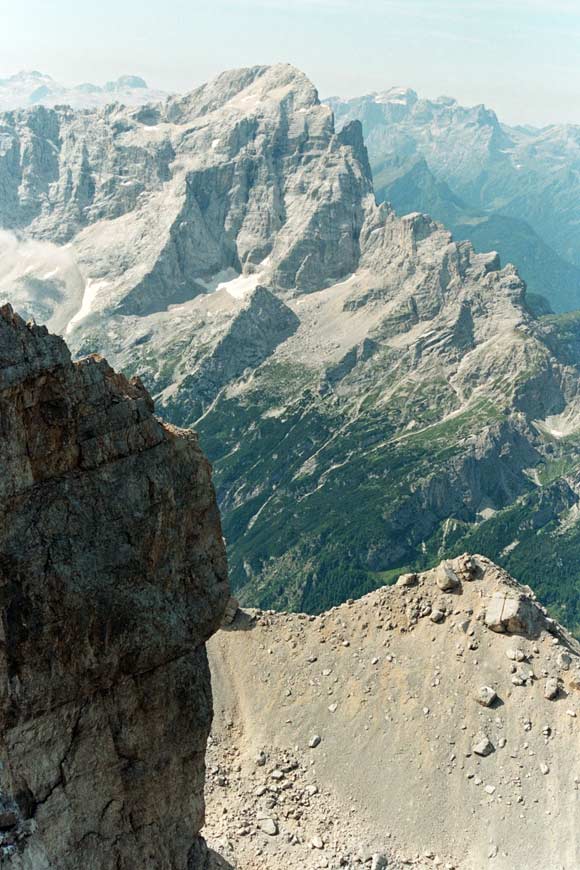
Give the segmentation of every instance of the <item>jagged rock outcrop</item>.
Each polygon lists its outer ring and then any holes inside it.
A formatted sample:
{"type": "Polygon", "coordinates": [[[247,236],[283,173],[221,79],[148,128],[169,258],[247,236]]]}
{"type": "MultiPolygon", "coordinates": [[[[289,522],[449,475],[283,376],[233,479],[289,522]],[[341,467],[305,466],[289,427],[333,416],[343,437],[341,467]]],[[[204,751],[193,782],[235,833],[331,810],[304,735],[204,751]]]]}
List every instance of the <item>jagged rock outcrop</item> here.
{"type": "Polygon", "coordinates": [[[205,846],[197,838],[204,819],[204,752],[212,715],[211,689],[204,643],[220,623],[228,598],[226,559],[209,466],[193,433],[163,425],[153,414],[153,404],[139,380],[117,375],[101,357],[87,358],[73,365],[65,342],[42,327],[25,324],[7,305],[0,309],[0,511],[1,667],[0,722],[1,799],[0,850],[2,865],[28,870],[131,870],[142,866],[163,870],[197,870],[205,865],[205,846]]]}
{"type": "Polygon", "coordinates": [[[350,99],[331,98],[327,102],[335,113],[338,127],[359,119],[363,125],[378,201],[389,201],[399,213],[425,211],[452,230],[456,238],[468,238],[479,251],[498,249],[503,261],[516,262],[531,291],[547,298],[556,312],[577,309],[580,303],[580,236],[578,232],[578,184],[573,170],[580,153],[580,127],[555,124],[547,127],[509,126],[501,122],[493,111],[482,105],[467,108],[451,98],[422,99],[412,90],[393,89],[350,99]]]}

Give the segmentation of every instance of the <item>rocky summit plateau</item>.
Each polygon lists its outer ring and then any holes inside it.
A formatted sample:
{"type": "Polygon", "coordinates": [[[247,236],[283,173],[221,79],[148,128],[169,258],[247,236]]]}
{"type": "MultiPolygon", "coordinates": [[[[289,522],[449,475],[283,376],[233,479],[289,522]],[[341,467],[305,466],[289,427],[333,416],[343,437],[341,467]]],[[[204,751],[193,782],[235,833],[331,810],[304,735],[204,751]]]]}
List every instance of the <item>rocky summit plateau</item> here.
{"type": "Polygon", "coordinates": [[[366,870],[433,870],[572,870],[580,865],[577,831],[580,800],[580,645],[548,615],[532,593],[485,557],[464,554],[429,571],[401,576],[395,584],[316,616],[245,610],[208,642],[217,712],[208,750],[208,840],[236,866],[248,870],[343,868],[366,870]]]}
{"type": "Polygon", "coordinates": [[[101,352],[116,368],[141,379],[167,421],[196,428],[213,467],[235,591],[245,604],[317,612],[375,588],[408,570],[422,570],[465,551],[481,551],[536,589],[571,629],[580,625],[576,587],[578,581],[580,320],[576,314],[538,316],[516,267],[502,264],[496,252],[481,253],[420,211],[400,216],[386,203],[377,205],[368,155],[359,120],[335,126],[333,113],[304,74],[285,64],[229,71],[187,95],[144,107],[111,106],[93,111],[41,107],[0,114],[0,296],[24,315],[65,336],[75,356],[101,352]]]}

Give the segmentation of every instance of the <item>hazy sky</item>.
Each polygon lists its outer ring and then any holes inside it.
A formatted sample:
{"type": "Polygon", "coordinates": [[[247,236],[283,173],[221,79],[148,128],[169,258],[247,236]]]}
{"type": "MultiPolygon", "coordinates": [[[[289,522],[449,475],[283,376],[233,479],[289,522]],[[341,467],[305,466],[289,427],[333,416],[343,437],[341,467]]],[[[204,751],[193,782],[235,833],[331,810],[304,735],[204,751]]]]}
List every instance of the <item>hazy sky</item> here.
{"type": "Polygon", "coordinates": [[[424,96],[450,95],[467,104],[486,102],[507,122],[546,123],[568,121],[580,124],[580,0],[212,0],[93,0],[27,0],[22,4],[0,0],[0,77],[24,69],[39,69],[66,83],[102,82],[128,72],[144,76],[151,86],[183,91],[190,89],[226,68],[287,60],[302,68],[316,84],[322,96],[360,94],[397,85],[413,87],[424,96]]]}

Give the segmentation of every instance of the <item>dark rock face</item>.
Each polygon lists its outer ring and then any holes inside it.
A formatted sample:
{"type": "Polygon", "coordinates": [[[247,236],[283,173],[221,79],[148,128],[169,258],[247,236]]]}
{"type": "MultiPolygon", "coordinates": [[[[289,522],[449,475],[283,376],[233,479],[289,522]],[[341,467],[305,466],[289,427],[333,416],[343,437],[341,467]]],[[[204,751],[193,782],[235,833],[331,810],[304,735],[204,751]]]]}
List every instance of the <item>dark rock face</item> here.
{"type": "Polygon", "coordinates": [[[204,643],[219,624],[228,596],[226,559],[209,467],[194,434],[162,425],[153,415],[152,401],[138,380],[128,381],[95,356],[73,365],[64,342],[42,328],[27,326],[7,305],[0,310],[0,510],[1,706],[0,782],[6,826],[0,832],[2,858],[14,867],[101,870],[143,867],[178,870],[199,866],[200,844],[195,841],[203,822],[204,752],[212,714],[211,688],[204,643]]]}

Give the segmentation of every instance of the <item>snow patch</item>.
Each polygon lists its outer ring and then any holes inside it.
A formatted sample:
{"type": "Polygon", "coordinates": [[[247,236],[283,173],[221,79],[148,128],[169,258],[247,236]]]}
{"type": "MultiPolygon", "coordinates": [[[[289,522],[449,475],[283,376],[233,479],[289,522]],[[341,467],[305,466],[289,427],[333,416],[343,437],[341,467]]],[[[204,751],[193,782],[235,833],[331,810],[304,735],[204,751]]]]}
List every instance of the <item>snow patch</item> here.
{"type": "Polygon", "coordinates": [[[110,282],[106,281],[92,281],[89,279],[86,283],[80,308],[74,316],[69,322],[66,329],[66,334],[69,334],[77,324],[88,316],[91,312],[93,304],[100,290],[106,288],[110,282]]]}
{"type": "Polygon", "coordinates": [[[232,297],[238,299],[242,299],[251,293],[259,283],[260,275],[256,273],[248,275],[241,275],[229,281],[219,283],[216,289],[217,291],[224,290],[232,297]]]}
{"type": "Polygon", "coordinates": [[[542,420],[535,421],[536,427],[541,431],[557,439],[562,439],[578,431],[580,427],[580,410],[576,407],[568,407],[562,414],[549,416],[542,420]]]}

